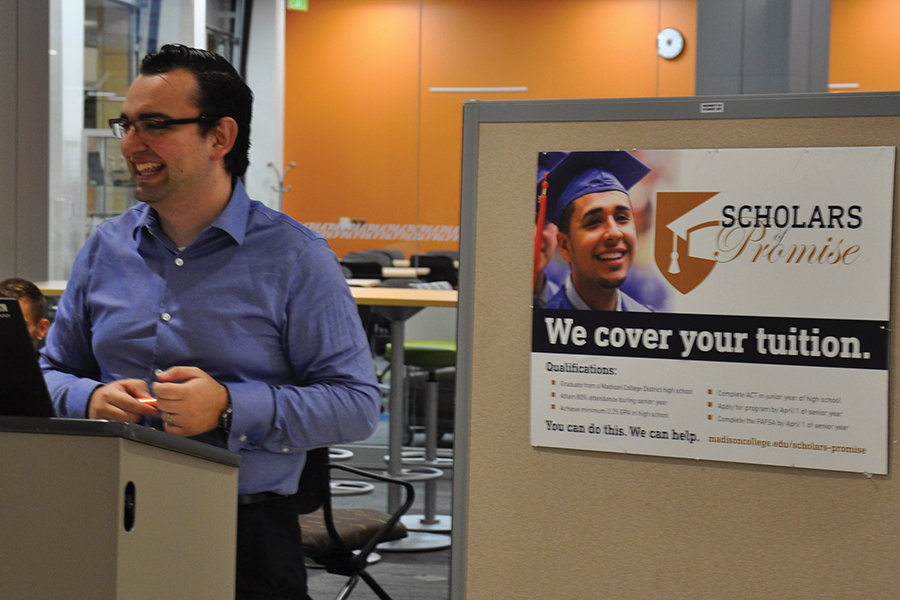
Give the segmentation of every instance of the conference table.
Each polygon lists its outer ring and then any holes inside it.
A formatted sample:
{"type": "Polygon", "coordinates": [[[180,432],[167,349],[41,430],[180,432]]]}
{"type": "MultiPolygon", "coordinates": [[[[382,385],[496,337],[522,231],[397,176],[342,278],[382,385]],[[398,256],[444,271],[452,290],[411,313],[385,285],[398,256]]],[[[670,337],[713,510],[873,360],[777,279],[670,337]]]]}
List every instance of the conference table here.
{"type": "MultiPolygon", "coordinates": [[[[402,457],[404,424],[404,356],[405,322],[426,307],[447,307],[456,308],[458,303],[458,290],[378,287],[350,286],[351,294],[358,304],[371,306],[391,323],[391,379],[389,405],[388,473],[394,477],[403,477],[402,457]]],[[[60,297],[66,288],[66,280],[34,282],[47,297],[60,297]]],[[[400,490],[393,486],[389,486],[388,497],[388,512],[392,512],[401,505],[400,490]]]]}

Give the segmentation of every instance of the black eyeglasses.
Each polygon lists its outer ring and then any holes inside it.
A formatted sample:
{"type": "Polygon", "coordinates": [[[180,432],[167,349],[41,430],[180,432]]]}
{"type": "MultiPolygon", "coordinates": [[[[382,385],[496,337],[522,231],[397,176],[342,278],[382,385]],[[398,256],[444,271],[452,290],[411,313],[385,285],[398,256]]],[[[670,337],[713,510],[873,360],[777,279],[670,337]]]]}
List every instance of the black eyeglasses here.
{"type": "Polygon", "coordinates": [[[174,119],[156,119],[152,118],[131,120],[124,118],[109,119],[109,125],[115,137],[122,139],[128,132],[133,130],[138,137],[147,140],[157,139],[171,127],[177,125],[217,121],[223,118],[218,116],[202,115],[194,118],[174,119]]]}

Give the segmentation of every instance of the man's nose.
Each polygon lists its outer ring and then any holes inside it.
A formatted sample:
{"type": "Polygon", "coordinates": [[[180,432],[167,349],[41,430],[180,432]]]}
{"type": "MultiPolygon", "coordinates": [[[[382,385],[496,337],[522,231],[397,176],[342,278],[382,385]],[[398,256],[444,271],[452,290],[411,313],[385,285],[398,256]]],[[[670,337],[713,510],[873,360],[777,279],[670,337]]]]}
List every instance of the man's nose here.
{"type": "Polygon", "coordinates": [[[133,125],[127,129],[121,139],[121,147],[123,155],[127,157],[142,149],[146,148],[146,144],[142,138],[136,133],[136,127],[133,125]]]}
{"type": "Polygon", "coordinates": [[[605,239],[609,242],[614,243],[621,239],[623,235],[622,231],[615,219],[610,219],[607,223],[605,230],[605,239]]]}

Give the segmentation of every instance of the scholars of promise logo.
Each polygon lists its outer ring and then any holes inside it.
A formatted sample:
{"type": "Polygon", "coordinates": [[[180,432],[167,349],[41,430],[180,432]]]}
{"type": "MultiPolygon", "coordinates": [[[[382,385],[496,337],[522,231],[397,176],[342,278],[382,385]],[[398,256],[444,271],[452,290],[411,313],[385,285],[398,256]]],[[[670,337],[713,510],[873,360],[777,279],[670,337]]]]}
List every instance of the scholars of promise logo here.
{"type": "Polygon", "coordinates": [[[699,286],[719,264],[734,262],[741,259],[755,264],[824,265],[852,264],[860,256],[861,246],[848,242],[836,232],[858,229],[862,226],[862,207],[835,205],[804,207],[797,205],[731,205],[717,192],[662,192],[657,193],[657,209],[654,259],[663,277],[679,292],[686,295],[699,286]],[[794,236],[793,240],[785,239],[790,231],[816,231],[817,236],[794,236]]]}

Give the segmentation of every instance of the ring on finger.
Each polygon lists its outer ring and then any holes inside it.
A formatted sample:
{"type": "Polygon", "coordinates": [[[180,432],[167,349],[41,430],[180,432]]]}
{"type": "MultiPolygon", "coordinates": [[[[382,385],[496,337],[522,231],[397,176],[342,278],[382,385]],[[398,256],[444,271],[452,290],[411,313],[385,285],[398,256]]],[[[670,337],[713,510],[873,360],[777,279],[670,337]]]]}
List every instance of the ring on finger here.
{"type": "Polygon", "coordinates": [[[173,413],[167,413],[166,418],[165,417],[166,422],[169,426],[173,425],[173,417],[174,417],[173,413]]]}

